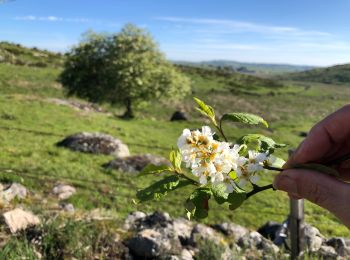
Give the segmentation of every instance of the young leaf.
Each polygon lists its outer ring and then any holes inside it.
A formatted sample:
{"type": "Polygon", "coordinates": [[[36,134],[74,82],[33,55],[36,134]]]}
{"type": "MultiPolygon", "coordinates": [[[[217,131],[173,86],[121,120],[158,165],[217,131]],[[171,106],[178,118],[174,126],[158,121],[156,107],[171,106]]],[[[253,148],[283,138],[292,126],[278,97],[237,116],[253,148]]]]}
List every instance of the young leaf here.
{"type": "Polygon", "coordinates": [[[194,97],[195,102],[197,103],[199,107],[197,108],[196,109],[204,115],[208,117],[214,121],[215,123],[215,114],[214,109],[210,106],[206,104],[201,100],[197,98],[194,97]]]}
{"type": "Polygon", "coordinates": [[[187,215],[189,218],[192,217],[199,219],[205,218],[208,216],[209,204],[209,200],[212,194],[211,190],[208,188],[199,188],[195,190],[194,191],[187,200],[185,204],[186,212],[187,210],[187,215]]]}
{"type": "Polygon", "coordinates": [[[253,125],[262,124],[266,127],[268,128],[268,123],[261,117],[253,114],[245,113],[232,113],[228,114],[224,114],[221,119],[221,121],[225,121],[238,122],[253,125]]]}
{"type": "Polygon", "coordinates": [[[245,200],[246,198],[246,192],[236,192],[234,191],[228,195],[228,197],[227,201],[230,203],[229,208],[230,210],[234,210],[241,206],[245,200]]]}
{"type": "Polygon", "coordinates": [[[302,164],[295,164],[290,168],[294,168],[299,169],[297,168],[303,169],[307,169],[317,171],[326,174],[338,177],[340,176],[337,170],[334,169],[321,164],[313,163],[306,163],[302,164]]]}
{"type": "Polygon", "coordinates": [[[162,165],[158,166],[153,164],[148,164],[138,175],[138,176],[142,176],[152,174],[158,174],[166,171],[170,171],[173,169],[167,165],[162,165]]]}
{"type": "Polygon", "coordinates": [[[218,204],[222,204],[226,202],[227,202],[228,197],[228,193],[226,191],[226,185],[225,185],[221,183],[217,185],[212,185],[211,189],[213,196],[215,200],[218,204]]]}
{"type": "Polygon", "coordinates": [[[171,175],[159,181],[144,189],[138,191],[136,195],[139,201],[143,202],[154,199],[158,200],[164,196],[169,192],[188,185],[192,183],[191,182],[187,180],[180,180],[179,177],[175,176],[176,175],[171,175]]]}
{"type": "Polygon", "coordinates": [[[257,150],[263,152],[273,153],[276,148],[282,148],[286,146],[285,144],[281,144],[277,143],[272,139],[266,136],[258,134],[248,134],[239,138],[237,142],[240,144],[244,144],[247,145],[251,143],[257,143],[258,145],[257,150]]]}
{"type": "Polygon", "coordinates": [[[181,171],[182,156],[179,150],[174,150],[170,152],[169,159],[175,170],[181,171]]]}

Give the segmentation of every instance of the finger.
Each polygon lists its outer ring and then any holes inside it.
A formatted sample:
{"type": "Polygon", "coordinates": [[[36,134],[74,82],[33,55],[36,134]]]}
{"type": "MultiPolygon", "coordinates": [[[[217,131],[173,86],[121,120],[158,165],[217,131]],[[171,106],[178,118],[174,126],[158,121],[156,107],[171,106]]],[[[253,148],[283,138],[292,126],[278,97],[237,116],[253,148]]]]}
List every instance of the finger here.
{"type": "Polygon", "coordinates": [[[296,163],[315,162],[323,158],[331,151],[335,149],[334,147],[338,147],[344,143],[347,142],[350,136],[350,105],[348,105],[343,107],[343,108],[332,114],[323,120],[312,128],[309,134],[306,138],[301,144],[288,161],[285,167],[291,166],[292,164],[296,163]]]}
{"type": "Polygon", "coordinates": [[[350,196],[350,184],[340,181],[333,177],[313,171],[300,169],[296,170],[292,169],[283,171],[281,174],[277,175],[274,181],[274,188],[285,191],[297,198],[304,198],[322,207],[327,209],[337,216],[337,217],[350,228],[350,205],[347,200],[350,196]]]}

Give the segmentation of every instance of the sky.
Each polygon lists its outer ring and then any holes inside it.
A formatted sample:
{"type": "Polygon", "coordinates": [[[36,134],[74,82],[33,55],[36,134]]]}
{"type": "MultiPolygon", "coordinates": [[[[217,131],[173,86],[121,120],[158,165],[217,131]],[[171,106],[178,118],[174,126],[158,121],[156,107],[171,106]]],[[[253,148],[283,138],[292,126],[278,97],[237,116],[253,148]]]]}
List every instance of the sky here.
{"type": "Polygon", "coordinates": [[[166,55],[168,59],[182,61],[232,60],[244,62],[295,64],[303,65],[328,66],[337,64],[350,63],[350,0],[344,0],[190,0],[68,0],[0,0],[0,41],[8,41],[55,51],[65,52],[78,43],[83,33],[91,29],[98,32],[117,33],[125,24],[130,22],[149,31],[158,43],[160,48],[166,55]]]}

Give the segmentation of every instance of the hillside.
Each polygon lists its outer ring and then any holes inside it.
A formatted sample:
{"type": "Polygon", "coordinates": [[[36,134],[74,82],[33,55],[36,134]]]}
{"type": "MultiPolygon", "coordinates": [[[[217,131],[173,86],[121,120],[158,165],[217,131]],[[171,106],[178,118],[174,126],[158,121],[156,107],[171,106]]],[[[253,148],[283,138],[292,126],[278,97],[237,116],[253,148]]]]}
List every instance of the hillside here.
{"type": "Polygon", "coordinates": [[[350,84],[350,64],[345,64],[343,65],[339,65],[326,68],[319,68],[308,71],[284,75],[279,79],[288,79],[297,81],[314,82],[329,84],[350,84]]]}
{"type": "Polygon", "coordinates": [[[0,63],[3,63],[19,65],[23,65],[35,67],[58,67],[63,65],[64,58],[62,54],[50,52],[51,51],[40,50],[36,48],[31,48],[25,47],[19,44],[15,44],[7,42],[0,42],[0,63]]]}
{"type": "Polygon", "coordinates": [[[278,74],[298,72],[306,71],[315,68],[311,66],[298,65],[282,64],[276,64],[254,63],[241,62],[226,60],[212,60],[214,61],[192,62],[187,62],[183,61],[175,62],[177,64],[187,65],[191,66],[207,68],[214,67],[226,67],[231,69],[237,72],[249,74],[254,74],[264,76],[274,75],[278,74]]]}

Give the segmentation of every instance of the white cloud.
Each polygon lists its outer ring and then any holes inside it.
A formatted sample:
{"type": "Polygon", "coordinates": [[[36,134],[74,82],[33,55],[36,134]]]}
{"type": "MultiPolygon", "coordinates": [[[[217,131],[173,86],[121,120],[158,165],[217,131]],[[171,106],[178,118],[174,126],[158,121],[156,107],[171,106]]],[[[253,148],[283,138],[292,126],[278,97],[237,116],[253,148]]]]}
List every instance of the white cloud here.
{"type": "Polygon", "coordinates": [[[37,16],[30,15],[26,16],[18,16],[14,18],[15,20],[32,21],[40,21],[59,22],[69,22],[82,23],[86,23],[91,21],[90,19],[82,18],[66,18],[54,16],[37,16]]]}
{"type": "Polygon", "coordinates": [[[179,24],[190,24],[211,26],[222,28],[221,32],[225,33],[240,32],[253,32],[263,34],[284,34],[293,35],[297,36],[300,35],[321,36],[330,36],[331,34],[327,32],[318,31],[314,30],[303,30],[295,27],[279,26],[275,26],[260,24],[249,22],[233,20],[215,19],[203,19],[193,18],[171,17],[157,17],[156,20],[171,22],[179,24]]]}

